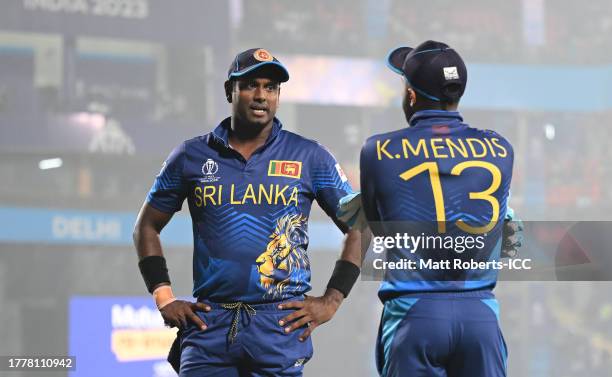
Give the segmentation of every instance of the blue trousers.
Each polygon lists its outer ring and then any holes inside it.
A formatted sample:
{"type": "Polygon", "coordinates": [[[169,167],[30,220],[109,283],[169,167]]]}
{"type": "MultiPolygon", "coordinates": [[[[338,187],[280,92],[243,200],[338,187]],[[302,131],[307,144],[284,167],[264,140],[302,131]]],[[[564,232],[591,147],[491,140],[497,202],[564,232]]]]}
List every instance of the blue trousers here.
{"type": "Polygon", "coordinates": [[[379,373],[384,377],[506,377],[507,350],[506,345],[498,323],[499,310],[497,301],[489,290],[483,291],[448,293],[430,293],[405,295],[385,302],[380,325],[377,344],[377,365],[379,373]]]}
{"type": "Polygon", "coordinates": [[[279,303],[259,304],[230,309],[219,304],[203,301],[212,307],[212,311],[205,313],[198,311],[197,315],[207,324],[207,329],[202,331],[192,324],[181,331],[180,340],[181,350],[180,377],[261,377],[285,377],[302,376],[304,364],[312,357],[313,351],[310,337],[301,343],[298,339],[304,329],[298,329],[287,335],[278,322],[292,311],[277,309],[279,303]]]}

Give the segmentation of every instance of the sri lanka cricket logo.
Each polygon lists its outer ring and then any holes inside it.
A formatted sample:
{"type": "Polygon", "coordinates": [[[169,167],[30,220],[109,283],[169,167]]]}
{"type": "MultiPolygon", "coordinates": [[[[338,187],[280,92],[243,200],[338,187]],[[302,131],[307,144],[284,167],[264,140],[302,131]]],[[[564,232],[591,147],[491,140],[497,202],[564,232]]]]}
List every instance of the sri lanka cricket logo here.
{"type": "MultiPolygon", "coordinates": [[[[307,241],[307,235],[305,229],[307,218],[301,215],[294,214],[281,217],[277,222],[275,230],[270,236],[271,239],[267,245],[266,249],[256,260],[258,271],[260,275],[260,284],[266,291],[266,297],[277,298],[281,297],[285,289],[289,283],[293,273],[300,269],[307,269],[309,265],[309,261],[303,246],[307,241]]],[[[301,279],[296,279],[299,286],[301,279]]]]}

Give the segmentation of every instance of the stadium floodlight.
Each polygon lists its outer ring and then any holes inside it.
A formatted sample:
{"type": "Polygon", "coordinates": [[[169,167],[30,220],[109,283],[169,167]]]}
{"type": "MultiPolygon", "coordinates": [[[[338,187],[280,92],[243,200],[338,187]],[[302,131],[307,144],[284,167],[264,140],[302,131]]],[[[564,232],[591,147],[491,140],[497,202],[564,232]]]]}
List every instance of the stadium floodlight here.
{"type": "Polygon", "coordinates": [[[61,158],[50,158],[52,159],[47,159],[39,161],[39,169],[44,170],[52,169],[54,168],[58,168],[62,166],[63,162],[61,158]]]}
{"type": "Polygon", "coordinates": [[[544,126],[545,131],[545,135],[548,140],[552,140],[555,138],[556,132],[555,126],[552,124],[549,123],[544,126]]]}

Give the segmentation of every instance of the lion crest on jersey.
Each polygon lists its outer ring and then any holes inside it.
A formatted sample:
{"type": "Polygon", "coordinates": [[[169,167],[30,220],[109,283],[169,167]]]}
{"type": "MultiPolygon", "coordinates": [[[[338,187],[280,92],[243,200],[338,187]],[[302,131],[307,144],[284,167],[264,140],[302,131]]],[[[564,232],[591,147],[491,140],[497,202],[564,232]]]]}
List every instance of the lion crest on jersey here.
{"type": "MultiPolygon", "coordinates": [[[[270,239],[264,252],[260,254],[256,261],[258,271],[260,277],[259,281],[261,286],[266,290],[266,297],[273,298],[280,298],[284,292],[292,277],[297,270],[303,270],[308,268],[309,264],[309,260],[303,245],[307,244],[306,221],[306,217],[296,214],[286,215],[278,219],[274,232],[270,235],[270,239]]],[[[294,279],[299,288],[301,284],[301,279],[294,279]]]]}

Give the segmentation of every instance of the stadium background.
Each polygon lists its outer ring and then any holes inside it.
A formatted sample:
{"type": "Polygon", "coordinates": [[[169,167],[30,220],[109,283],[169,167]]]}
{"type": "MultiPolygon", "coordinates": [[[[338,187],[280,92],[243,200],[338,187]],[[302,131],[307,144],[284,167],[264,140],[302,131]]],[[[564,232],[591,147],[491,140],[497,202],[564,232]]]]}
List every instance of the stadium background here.
{"type": "MultiPolygon", "coordinates": [[[[228,64],[237,51],[264,46],[287,64],[292,78],[282,89],[279,116],[285,127],[329,146],[357,189],[358,155],[361,144],[369,134],[406,126],[399,107],[401,80],[382,65],[388,49],[429,39],[443,40],[458,49],[467,61],[470,77],[461,110],[471,125],[498,130],[513,143],[516,155],[512,205],[524,220],[607,220],[611,208],[609,120],[612,115],[612,5],[609,1],[529,0],[501,1],[479,0],[448,1],[350,0],[296,2],[269,0],[252,1],[72,0],[12,0],[4,2],[0,17],[0,222],[0,355],[78,355],[76,376],[170,375],[158,356],[160,347],[151,337],[168,335],[153,318],[131,243],[131,228],[136,213],[168,152],[182,140],[208,131],[230,112],[221,89],[228,64]],[[149,351],[137,350],[149,338],[149,351]]],[[[510,351],[509,376],[608,376],[612,366],[612,300],[609,283],[581,282],[501,282],[496,290],[502,306],[501,322],[510,351]]],[[[307,364],[305,376],[375,376],[373,345],[380,311],[375,282],[360,282],[332,322],[314,333],[315,357],[307,364]]],[[[184,210],[163,233],[171,275],[178,294],[189,296],[191,283],[191,238],[187,215],[184,210]]],[[[311,248],[314,294],[321,292],[339,251],[341,236],[317,207],[311,218],[311,248]]],[[[0,372],[0,376],[31,376],[32,372],[0,372]]]]}

